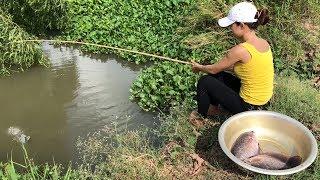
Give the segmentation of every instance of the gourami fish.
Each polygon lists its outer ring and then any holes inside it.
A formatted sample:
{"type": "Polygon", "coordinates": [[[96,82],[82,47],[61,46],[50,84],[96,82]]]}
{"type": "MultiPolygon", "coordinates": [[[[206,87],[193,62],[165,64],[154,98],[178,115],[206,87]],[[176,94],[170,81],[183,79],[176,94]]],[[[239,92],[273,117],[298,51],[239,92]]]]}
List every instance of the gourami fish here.
{"type": "Polygon", "coordinates": [[[261,149],[260,149],[258,141],[254,132],[255,131],[250,131],[242,134],[237,138],[231,149],[231,152],[234,156],[248,164],[260,168],[272,170],[279,170],[291,168],[295,167],[301,164],[303,159],[299,156],[294,156],[290,157],[279,153],[271,152],[262,153],[261,149]]]}
{"type": "Polygon", "coordinates": [[[260,151],[259,144],[254,131],[250,131],[242,134],[237,138],[231,149],[231,153],[236,157],[241,160],[244,160],[251,157],[258,155],[260,151]]]}
{"type": "Polygon", "coordinates": [[[291,168],[295,167],[301,164],[302,160],[303,159],[299,156],[295,156],[289,157],[279,153],[269,152],[268,153],[264,153],[250,158],[245,160],[244,161],[249,164],[256,167],[265,169],[274,170],[279,170],[291,168]]]}

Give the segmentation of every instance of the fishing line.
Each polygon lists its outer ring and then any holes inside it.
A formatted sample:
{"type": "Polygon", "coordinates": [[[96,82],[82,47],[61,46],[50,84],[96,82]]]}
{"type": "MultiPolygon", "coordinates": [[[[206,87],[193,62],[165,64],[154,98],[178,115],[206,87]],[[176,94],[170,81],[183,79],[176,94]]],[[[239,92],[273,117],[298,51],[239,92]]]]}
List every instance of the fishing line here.
{"type": "Polygon", "coordinates": [[[52,42],[63,43],[74,44],[87,45],[100,47],[105,48],[122,51],[138,54],[148,56],[157,58],[174,62],[191,65],[193,64],[190,62],[182,61],[177,59],[173,59],[168,57],[161,56],[148,53],[132,50],[121,48],[104,45],[97,44],[93,43],[89,43],[76,41],[72,41],[56,40],[52,40],[41,39],[37,40],[24,40],[9,42],[12,43],[30,42],[52,42]]]}

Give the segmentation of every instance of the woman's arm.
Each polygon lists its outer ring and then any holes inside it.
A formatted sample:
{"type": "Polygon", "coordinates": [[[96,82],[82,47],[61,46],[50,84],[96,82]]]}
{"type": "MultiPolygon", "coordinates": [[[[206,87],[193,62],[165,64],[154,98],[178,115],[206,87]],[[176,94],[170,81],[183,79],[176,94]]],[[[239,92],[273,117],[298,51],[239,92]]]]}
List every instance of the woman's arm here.
{"type": "Polygon", "coordinates": [[[230,49],[225,57],[216,63],[211,65],[202,65],[195,62],[192,62],[192,68],[194,72],[202,71],[203,72],[211,74],[216,74],[229,68],[235,64],[236,62],[240,61],[245,57],[243,56],[247,56],[248,52],[246,52],[244,48],[240,46],[236,46],[231,49],[230,49]]]}

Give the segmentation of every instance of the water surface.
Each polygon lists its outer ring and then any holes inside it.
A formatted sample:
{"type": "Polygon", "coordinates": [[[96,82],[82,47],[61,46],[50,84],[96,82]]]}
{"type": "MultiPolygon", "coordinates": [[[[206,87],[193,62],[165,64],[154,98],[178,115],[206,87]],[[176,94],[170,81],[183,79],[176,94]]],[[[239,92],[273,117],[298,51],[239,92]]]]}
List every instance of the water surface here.
{"type": "Polygon", "coordinates": [[[119,60],[115,57],[99,55],[85,55],[75,48],[67,47],[54,47],[45,42],[42,47],[52,63],[51,68],[35,67],[26,72],[0,78],[0,134],[1,132],[0,141],[1,145],[0,152],[0,161],[7,161],[12,154],[14,161],[22,161],[22,150],[18,143],[12,140],[7,134],[7,129],[11,126],[19,127],[28,135],[32,137],[26,145],[30,155],[38,163],[48,162],[65,163],[77,160],[77,155],[75,145],[76,139],[80,136],[84,137],[89,133],[101,128],[106,125],[113,126],[116,124],[119,129],[129,128],[130,129],[137,128],[141,125],[152,126],[156,121],[155,114],[143,112],[136,104],[128,99],[129,95],[129,89],[132,82],[136,77],[141,68],[134,64],[123,60],[119,60]]]}

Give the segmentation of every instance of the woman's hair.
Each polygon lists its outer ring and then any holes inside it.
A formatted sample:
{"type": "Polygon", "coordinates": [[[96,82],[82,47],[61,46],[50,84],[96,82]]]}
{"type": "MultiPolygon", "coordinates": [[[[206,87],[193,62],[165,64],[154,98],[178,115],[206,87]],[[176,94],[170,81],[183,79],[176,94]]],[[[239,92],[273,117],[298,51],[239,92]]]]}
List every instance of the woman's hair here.
{"type": "MultiPolygon", "coordinates": [[[[269,11],[266,9],[262,9],[258,10],[255,16],[255,17],[257,20],[257,22],[251,23],[243,23],[247,25],[248,25],[249,28],[255,30],[259,25],[263,25],[267,24],[270,20],[269,15],[268,16],[269,11]]],[[[236,22],[238,26],[239,25],[242,23],[236,22]]]]}

